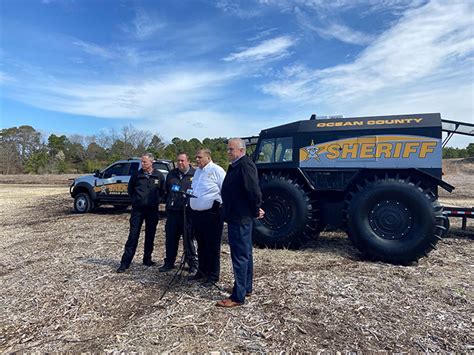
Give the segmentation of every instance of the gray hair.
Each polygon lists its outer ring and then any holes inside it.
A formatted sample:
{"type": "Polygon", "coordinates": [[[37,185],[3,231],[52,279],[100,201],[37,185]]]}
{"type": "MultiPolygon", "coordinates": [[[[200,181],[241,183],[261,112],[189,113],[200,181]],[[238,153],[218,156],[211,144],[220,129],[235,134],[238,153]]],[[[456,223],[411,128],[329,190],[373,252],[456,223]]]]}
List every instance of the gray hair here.
{"type": "Polygon", "coordinates": [[[147,152],[143,154],[142,153],[142,157],[146,157],[152,161],[154,161],[154,155],[152,153],[148,152],[147,152]]]}
{"type": "Polygon", "coordinates": [[[239,149],[243,149],[245,153],[246,148],[246,144],[244,140],[240,138],[231,138],[230,140],[229,138],[229,142],[231,141],[236,142],[239,149]]]}
{"type": "Polygon", "coordinates": [[[208,157],[212,159],[211,150],[207,148],[201,148],[196,151],[196,153],[197,153],[201,152],[208,156],[208,157]]]}

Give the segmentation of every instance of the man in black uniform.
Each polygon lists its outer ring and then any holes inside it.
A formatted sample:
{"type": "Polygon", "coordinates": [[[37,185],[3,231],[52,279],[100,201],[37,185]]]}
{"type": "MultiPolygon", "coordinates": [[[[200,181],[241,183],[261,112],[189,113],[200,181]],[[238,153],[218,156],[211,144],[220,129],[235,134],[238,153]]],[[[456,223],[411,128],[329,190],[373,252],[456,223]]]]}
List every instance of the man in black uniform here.
{"type": "Polygon", "coordinates": [[[149,153],[144,153],[141,158],[142,169],[131,177],[128,186],[128,192],[132,202],[132,208],[130,220],[130,231],[125,247],[120,266],[117,270],[118,273],[122,273],[129,268],[137,248],[141,228],[144,220],[145,222],[145,234],[143,264],[147,266],[155,265],[156,263],[152,261],[152,255],[156,230],[159,218],[159,207],[160,197],[164,192],[164,186],[165,180],[163,174],[153,167],[154,156],[149,153]]]}
{"type": "Polygon", "coordinates": [[[183,248],[185,255],[185,260],[189,267],[189,272],[194,274],[197,270],[197,257],[190,220],[190,215],[188,209],[186,212],[186,225],[184,225],[184,208],[189,209],[188,205],[188,197],[179,192],[175,192],[172,188],[185,192],[190,189],[195,170],[190,164],[189,158],[186,153],[182,152],[177,154],[177,168],[169,172],[166,181],[166,189],[167,193],[166,206],[167,217],[165,229],[166,235],[166,256],[163,264],[159,269],[160,272],[166,272],[174,268],[174,264],[176,260],[180,236],[183,235],[183,248]],[[186,227],[186,238],[184,232],[186,227]]]}

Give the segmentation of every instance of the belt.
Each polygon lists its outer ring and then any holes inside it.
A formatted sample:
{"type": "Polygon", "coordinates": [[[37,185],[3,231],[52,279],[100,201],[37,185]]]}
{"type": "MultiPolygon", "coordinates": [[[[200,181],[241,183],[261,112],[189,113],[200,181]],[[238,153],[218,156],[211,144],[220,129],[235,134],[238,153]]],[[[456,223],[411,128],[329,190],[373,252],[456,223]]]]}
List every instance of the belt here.
{"type": "Polygon", "coordinates": [[[204,213],[210,212],[212,211],[212,207],[211,209],[201,210],[197,210],[191,209],[192,213],[197,213],[195,214],[204,213]]]}

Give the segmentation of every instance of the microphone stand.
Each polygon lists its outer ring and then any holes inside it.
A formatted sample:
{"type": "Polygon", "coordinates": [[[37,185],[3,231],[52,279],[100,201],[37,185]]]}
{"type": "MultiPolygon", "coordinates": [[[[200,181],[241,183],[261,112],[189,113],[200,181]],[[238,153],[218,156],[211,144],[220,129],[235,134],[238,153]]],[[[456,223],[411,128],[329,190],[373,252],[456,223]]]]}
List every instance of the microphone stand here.
{"type": "MultiPolygon", "coordinates": [[[[183,223],[184,221],[183,230],[183,252],[181,258],[180,263],[176,271],[171,280],[167,284],[165,289],[159,299],[162,300],[165,295],[170,289],[173,284],[177,278],[181,276],[184,270],[186,260],[191,260],[189,254],[189,250],[187,250],[188,242],[188,235],[187,214],[186,212],[190,197],[191,198],[198,198],[194,195],[185,191],[177,190],[173,192],[179,193],[185,198],[185,202],[183,205],[183,223]]],[[[205,276],[199,268],[198,265],[195,265],[197,271],[195,272],[205,276]]],[[[220,287],[214,282],[211,284],[221,291],[225,291],[220,287]]]]}
{"type": "MultiPolygon", "coordinates": [[[[188,242],[188,234],[187,213],[186,214],[189,198],[196,198],[196,196],[184,191],[178,190],[172,192],[179,193],[184,197],[183,212],[183,253],[182,253],[179,265],[176,271],[171,280],[167,284],[165,289],[159,299],[160,301],[169,290],[177,278],[181,276],[184,270],[187,259],[189,264],[189,260],[191,259],[189,255],[189,250],[187,250],[188,242]]],[[[200,272],[197,265],[196,266],[197,272],[200,272]]],[[[191,264],[189,267],[191,268],[191,264]]]]}

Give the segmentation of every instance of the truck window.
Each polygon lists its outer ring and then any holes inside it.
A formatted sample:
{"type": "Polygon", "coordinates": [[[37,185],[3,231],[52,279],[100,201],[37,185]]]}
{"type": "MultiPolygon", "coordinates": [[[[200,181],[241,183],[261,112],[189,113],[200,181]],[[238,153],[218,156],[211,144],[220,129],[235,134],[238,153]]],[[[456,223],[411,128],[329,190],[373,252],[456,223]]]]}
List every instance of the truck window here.
{"type": "Polygon", "coordinates": [[[284,137],[280,138],[272,139],[267,139],[263,140],[259,148],[259,153],[257,163],[267,163],[284,162],[288,162],[292,161],[293,149],[293,141],[292,137],[284,137]]]}
{"type": "Polygon", "coordinates": [[[104,170],[103,178],[109,178],[115,176],[122,176],[127,175],[127,163],[117,163],[108,168],[105,172],[104,170]]]}
{"type": "Polygon", "coordinates": [[[274,162],[274,152],[275,140],[273,139],[267,139],[262,141],[260,148],[257,162],[260,163],[269,163],[274,162]]]}
{"type": "Polygon", "coordinates": [[[276,157],[275,161],[278,162],[287,162],[292,161],[293,146],[292,141],[292,137],[286,137],[282,138],[277,138],[276,141],[275,157],[276,157]]]}
{"type": "Polygon", "coordinates": [[[153,162],[153,167],[156,169],[165,171],[169,171],[170,169],[169,170],[169,165],[165,163],[161,162],[155,162],[154,164],[153,162]]]}

